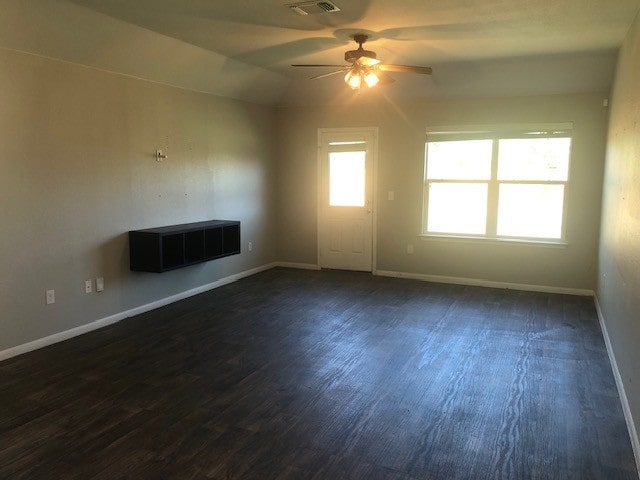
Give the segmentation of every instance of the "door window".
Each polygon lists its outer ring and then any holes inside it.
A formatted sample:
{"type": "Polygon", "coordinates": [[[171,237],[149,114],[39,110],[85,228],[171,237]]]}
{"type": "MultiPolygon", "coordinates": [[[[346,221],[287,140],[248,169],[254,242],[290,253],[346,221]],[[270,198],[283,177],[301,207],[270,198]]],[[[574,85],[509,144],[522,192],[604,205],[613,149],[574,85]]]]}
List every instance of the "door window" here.
{"type": "Polygon", "coordinates": [[[361,207],[365,206],[365,165],[366,151],[342,151],[340,152],[330,152],[329,157],[329,202],[330,206],[338,206],[361,207]]]}

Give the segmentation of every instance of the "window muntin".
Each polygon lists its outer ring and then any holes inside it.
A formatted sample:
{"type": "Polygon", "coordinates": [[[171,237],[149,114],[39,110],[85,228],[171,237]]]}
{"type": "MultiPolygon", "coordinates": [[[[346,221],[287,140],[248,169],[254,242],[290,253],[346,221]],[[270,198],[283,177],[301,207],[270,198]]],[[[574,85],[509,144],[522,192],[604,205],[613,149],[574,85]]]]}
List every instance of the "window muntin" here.
{"type": "Polygon", "coordinates": [[[570,128],[562,128],[539,128],[535,130],[467,132],[463,131],[428,133],[425,151],[425,199],[423,233],[427,235],[444,235],[548,241],[563,241],[563,228],[566,185],[568,181],[571,140],[570,128]]]}

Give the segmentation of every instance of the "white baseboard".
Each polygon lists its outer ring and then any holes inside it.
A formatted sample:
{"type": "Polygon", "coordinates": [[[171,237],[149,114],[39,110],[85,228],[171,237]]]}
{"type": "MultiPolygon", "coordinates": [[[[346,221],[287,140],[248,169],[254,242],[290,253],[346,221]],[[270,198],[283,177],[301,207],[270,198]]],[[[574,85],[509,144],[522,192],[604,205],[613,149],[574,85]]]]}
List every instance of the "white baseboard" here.
{"type": "Polygon", "coordinates": [[[83,325],[39,339],[0,351],[0,362],[16,356],[36,350],[89,332],[112,324],[120,321],[128,316],[127,312],[123,312],[83,325]]]}
{"type": "Polygon", "coordinates": [[[291,262],[276,262],[275,266],[286,268],[304,269],[309,270],[320,270],[320,266],[316,264],[297,263],[291,262]]]}
{"type": "Polygon", "coordinates": [[[594,292],[592,290],[561,287],[521,284],[460,277],[454,277],[424,274],[391,271],[377,270],[374,275],[410,279],[440,283],[456,284],[518,290],[551,293],[566,294],[582,296],[593,296],[594,292]]]}
{"type": "Polygon", "coordinates": [[[4,350],[0,351],[0,361],[1,361],[63,341],[92,331],[118,322],[124,319],[150,311],[175,302],[222,286],[266,270],[279,266],[279,264],[274,262],[219,279],[217,281],[204,285],[143,305],[64,331],[20,345],[4,350]]]}
{"type": "Polygon", "coordinates": [[[629,434],[638,472],[640,475],[640,442],[631,411],[630,406],[615,356],[604,318],[597,295],[594,295],[594,300],[599,321],[616,384],[623,410],[629,434]]]}
{"type": "MultiPolygon", "coordinates": [[[[122,312],[58,333],[1,351],[0,356],[1,361],[69,339],[118,322],[129,317],[141,314],[222,286],[275,267],[295,268],[313,270],[320,270],[319,265],[287,262],[274,262],[268,264],[225,277],[211,283],[122,312]]],[[[497,288],[569,294],[594,297],[598,317],[617,387],[630,437],[638,471],[640,472],[640,442],[622,380],[597,296],[590,290],[499,282],[485,280],[390,271],[378,270],[373,274],[382,276],[411,279],[441,283],[449,283],[497,288]]]]}
{"type": "MultiPolygon", "coordinates": [[[[143,305],[61,332],[1,351],[0,352],[0,361],[63,341],[118,322],[126,318],[140,314],[219,287],[272,268],[279,267],[315,270],[320,270],[319,265],[302,263],[286,262],[273,262],[268,264],[225,277],[214,282],[207,284],[143,305]]],[[[593,291],[566,288],[506,283],[472,279],[401,272],[378,270],[373,273],[376,275],[436,282],[443,283],[450,283],[512,289],[581,295],[593,295],[593,291]]]]}

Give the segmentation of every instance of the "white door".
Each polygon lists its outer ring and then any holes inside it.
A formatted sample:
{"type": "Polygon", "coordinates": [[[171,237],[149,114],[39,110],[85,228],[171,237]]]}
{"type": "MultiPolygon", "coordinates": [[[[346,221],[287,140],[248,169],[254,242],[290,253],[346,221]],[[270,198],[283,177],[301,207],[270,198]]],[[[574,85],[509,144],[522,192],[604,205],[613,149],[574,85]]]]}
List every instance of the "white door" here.
{"type": "Polygon", "coordinates": [[[373,271],[373,248],[374,206],[373,202],[374,166],[377,132],[374,128],[357,130],[353,129],[319,129],[319,168],[320,176],[319,199],[319,264],[321,268],[366,271],[373,271]]]}

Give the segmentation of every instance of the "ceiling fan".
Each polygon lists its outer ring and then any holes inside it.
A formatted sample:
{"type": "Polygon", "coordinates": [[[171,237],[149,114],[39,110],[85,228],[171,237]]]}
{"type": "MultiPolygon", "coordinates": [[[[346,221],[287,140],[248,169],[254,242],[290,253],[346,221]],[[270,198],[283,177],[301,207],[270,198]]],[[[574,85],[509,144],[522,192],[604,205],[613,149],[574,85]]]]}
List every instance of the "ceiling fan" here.
{"type": "Polygon", "coordinates": [[[360,46],[355,50],[346,50],[344,58],[348,65],[316,64],[294,64],[293,67],[335,67],[340,69],[335,71],[311,77],[311,79],[318,79],[327,77],[338,74],[345,73],[344,79],[348,86],[355,90],[359,90],[364,85],[371,88],[379,83],[385,84],[394,82],[394,80],[385,73],[392,72],[426,74],[428,75],[432,73],[431,67],[384,64],[379,61],[375,52],[363,49],[363,45],[368,39],[368,35],[359,33],[353,36],[354,41],[360,46]]]}

